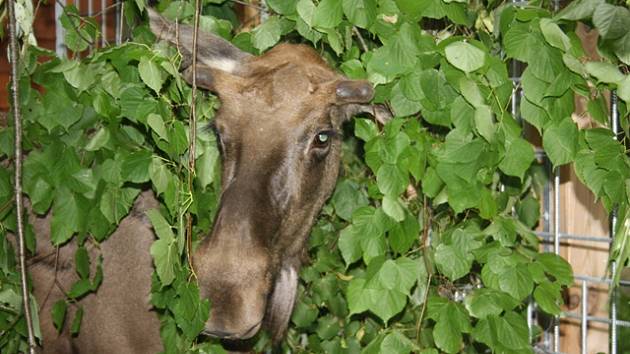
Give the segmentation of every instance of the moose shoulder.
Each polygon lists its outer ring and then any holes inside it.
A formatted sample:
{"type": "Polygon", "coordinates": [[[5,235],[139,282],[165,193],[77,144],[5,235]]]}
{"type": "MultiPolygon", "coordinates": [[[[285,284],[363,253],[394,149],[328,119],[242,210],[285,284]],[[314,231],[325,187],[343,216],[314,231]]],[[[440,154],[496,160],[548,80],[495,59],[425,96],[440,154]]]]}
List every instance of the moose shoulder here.
{"type": "MultiPolygon", "coordinates": [[[[281,44],[261,56],[253,56],[210,34],[199,32],[196,74],[197,85],[216,93],[222,104],[214,122],[221,147],[223,163],[221,197],[213,231],[203,239],[192,256],[202,296],[211,299],[210,318],[203,329],[205,334],[231,340],[241,340],[253,337],[262,326],[269,330],[275,342],[281,340],[286,331],[295,300],[301,255],[314,220],[334,188],[338,173],[341,148],[341,124],[357,113],[366,112],[385,120],[387,111],[369,104],[374,93],[369,82],[349,80],[331,69],[313,49],[304,45],[281,44]]],[[[80,335],[71,338],[67,328],[58,336],[49,315],[50,308],[63,294],[57,290],[50,292],[54,266],[50,257],[32,266],[36,297],[43,309],[42,324],[45,352],[134,353],[161,351],[159,334],[160,324],[149,303],[152,267],[149,248],[153,238],[151,228],[142,215],[144,210],[157,204],[150,191],[138,198],[131,214],[125,218],[112,236],[101,248],[104,258],[104,281],[98,292],[81,300],[86,313],[80,335]]],[[[175,44],[184,57],[183,63],[191,63],[193,30],[190,26],[170,22],[149,9],[151,29],[160,38],[175,44]]],[[[66,289],[76,279],[72,269],[61,267],[56,278],[66,289]]],[[[60,264],[68,263],[74,253],[61,250],[60,264]]],[[[190,83],[193,79],[193,68],[183,67],[184,77],[190,83]]],[[[48,219],[38,219],[41,234],[46,235],[48,219]]]]}

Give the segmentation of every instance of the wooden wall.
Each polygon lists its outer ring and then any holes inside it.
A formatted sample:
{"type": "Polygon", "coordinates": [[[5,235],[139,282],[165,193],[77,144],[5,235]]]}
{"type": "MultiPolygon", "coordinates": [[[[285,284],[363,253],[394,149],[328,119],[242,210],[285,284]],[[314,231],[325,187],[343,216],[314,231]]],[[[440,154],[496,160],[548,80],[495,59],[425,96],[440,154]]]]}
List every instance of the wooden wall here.
{"type": "MultiPolygon", "coordinates": [[[[570,234],[609,237],[609,218],[604,208],[600,202],[596,201],[592,192],[580,182],[572,167],[567,166],[561,170],[560,201],[560,232],[570,234]]],[[[600,242],[590,242],[570,240],[564,240],[561,245],[561,255],[567,259],[572,266],[575,274],[585,275],[602,278],[607,276],[607,263],[609,251],[609,244],[600,242]]],[[[587,315],[605,318],[609,318],[609,306],[608,285],[601,283],[587,283],[588,287],[587,315]]],[[[561,351],[565,353],[581,353],[581,321],[576,319],[563,319],[561,327],[561,351]]],[[[609,325],[601,322],[589,322],[587,334],[587,353],[609,353],[609,325]]],[[[577,32],[581,39],[586,52],[592,60],[600,60],[596,50],[597,38],[597,31],[587,31],[586,26],[580,25],[577,32]]],[[[573,116],[580,129],[587,129],[596,125],[588,116],[586,106],[587,102],[585,98],[578,96],[576,100],[576,111],[573,116]]],[[[582,281],[576,281],[574,285],[569,291],[569,302],[567,310],[580,314],[582,303],[582,281]]]]}

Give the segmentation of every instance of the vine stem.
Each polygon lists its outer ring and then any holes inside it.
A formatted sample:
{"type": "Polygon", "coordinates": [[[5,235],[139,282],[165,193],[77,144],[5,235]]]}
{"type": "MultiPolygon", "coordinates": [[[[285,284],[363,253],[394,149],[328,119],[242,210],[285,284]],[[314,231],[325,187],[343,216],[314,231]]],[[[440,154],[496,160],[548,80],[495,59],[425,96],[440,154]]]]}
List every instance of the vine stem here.
{"type": "MultiPolygon", "coordinates": [[[[196,168],[195,163],[196,135],[196,119],[197,87],[196,76],[197,54],[197,46],[200,11],[200,0],[195,0],[195,12],[193,32],[192,55],[192,86],[191,99],[192,103],[189,124],[190,128],[189,159],[188,188],[192,198],[193,194],[193,185],[195,172],[196,168]]],[[[191,271],[191,275],[196,279],[197,278],[192,261],[191,253],[192,251],[192,216],[189,210],[187,216],[186,249],[188,263],[191,271]]]]}
{"type": "Polygon", "coordinates": [[[11,73],[12,107],[14,119],[15,139],[15,185],[14,189],[16,209],[19,263],[21,282],[21,289],[28,336],[29,353],[34,354],[36,345],[30,306],[30,299],[27,282],[27,275],[25,249],[23,212],[22,177],[22,132],[19,93],[18,64],[18,45],[17,40],[15,11],[14,2],[17,0],[8,0],[7,3],[9,18],[9,25],[11,73]]]}

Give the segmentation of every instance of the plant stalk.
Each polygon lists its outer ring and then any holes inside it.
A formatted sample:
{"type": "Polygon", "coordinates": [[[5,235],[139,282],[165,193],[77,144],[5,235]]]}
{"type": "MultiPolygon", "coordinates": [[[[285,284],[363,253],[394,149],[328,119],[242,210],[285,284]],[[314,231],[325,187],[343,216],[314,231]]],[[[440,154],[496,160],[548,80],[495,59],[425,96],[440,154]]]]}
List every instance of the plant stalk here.
{"type": "Polygon", "coordinates": [[[23,211],[22,178],[22,132],[19,93],[18,60],[18,50],[15,9],[15,0],[8,0],[7,5],[9,17],[9,32],[10,42],[9,44],[11,68],[12,111],[14,119],[15,139],[15,184],[14,189],[16,210],[17,226],[18,252],[22,294],[24,310],[24,314],[26,321],[28,337],[29,353],[34,354],[36,345],[30,306],[30,299],[27,281],[27,269],[26,262],[23,211]]]}
{"type": "MultiPolygon", "coordinates": [[[[195,161],[196,137],[196,111],[197,85],[196,78],[197,56],[197,45],[199,24],[200,12],[200,0],[195,0],[195,12],[193,29],[192,58],[192,73],[191,112],[189,122],[190,131],[189,154],[189,162],[188,187],[191,198],[193,198],[193,185],[196,168],[195,161]]],[[[191,256],[192,250],[192,216],[189,210],[187,216],[186,249],[189,266],[193,277],[196,278],[191,256]]]]}

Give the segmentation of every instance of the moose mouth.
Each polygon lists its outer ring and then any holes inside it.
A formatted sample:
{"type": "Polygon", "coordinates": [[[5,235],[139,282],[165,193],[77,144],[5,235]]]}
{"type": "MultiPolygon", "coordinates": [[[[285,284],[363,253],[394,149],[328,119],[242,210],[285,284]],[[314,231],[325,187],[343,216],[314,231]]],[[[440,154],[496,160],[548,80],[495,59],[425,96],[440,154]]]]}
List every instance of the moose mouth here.
{"type": "Polygon", "coordinates": [[[241,333],[230,333],[221,331],[203,330],[203,334],[213,337],[230,340],[244,340],[252,338],[258,331],[262,325],[262,321],[261,321],[245,331],[241,333]]]}

